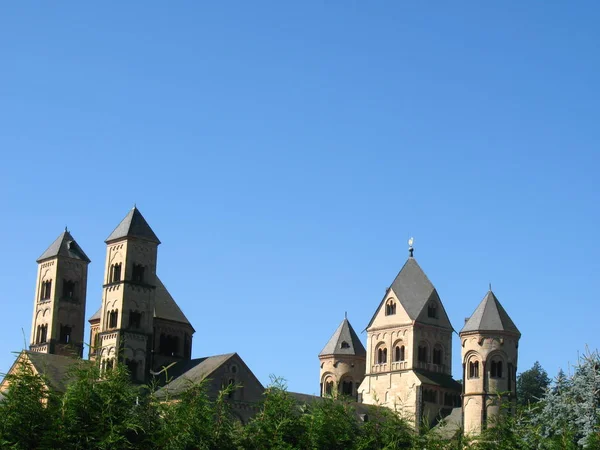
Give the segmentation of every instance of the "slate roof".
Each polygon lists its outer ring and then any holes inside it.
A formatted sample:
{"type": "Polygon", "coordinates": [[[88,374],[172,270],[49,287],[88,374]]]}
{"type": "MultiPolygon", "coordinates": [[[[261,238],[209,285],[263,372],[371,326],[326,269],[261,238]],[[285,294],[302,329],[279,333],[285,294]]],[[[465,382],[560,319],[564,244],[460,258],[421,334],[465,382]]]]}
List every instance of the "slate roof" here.
{"type": "Polygon", "coordinates": [[[469,318],[460,333],[474,331],[503,331],[515,333],[520,335],[519,331],[492,291],[490,290],[486,295],[470,318],[469,318]]]}
{"type": "Polygon", "coordinates": [[[51,388],[60,392],[65,392],[69,377],[70,370],[79,364],[86,364],[90,362],[65,356],[53,354],[40,353],[28,351],[24,351],[30,361],[38,373],[45,375],[51,388]]]}
{"type": "Polygon", "coordinates": [[[131,237],[146,240],[160,244],[160,241],[138,209],[134,206],[106,240],[106,243],[127,237],[131,237]]]}
{"type": "Polygon", "coordinates": [[[187,324],[191,326],[191,324],[168,291],[160,279],[157,276],[154,317],[158,318],[187,324]]]}
{"type": "Polygon", "coordinates": [[[366,356],[366,351],[362,343],[347,318],[344,319],[326,345],[320,353],[319,356],[330,355],[343,355],[366,356]],[[347,343],[349,347],[342,347],[343,342],[347,343]]]}
{"type": "Polygon", "coordinates": [[[168,375],[173,378],[172,381],[157,391],[156,394],[159,398],[168,394],[175,397],[189,388],[191,384],[198,383],[207,378],[218,368],[224,364],[228,360],[236,354],[234,353],[226,354],[194,359],[190,361],[180,363],[175,365],[172,369],[168,371],[168,375]]]}
{"type": "Polygon", "coordinates": [[[441,373],[426,371],[422,369],[414,369],[414,371],[417,376],[422,383],[435,386],[439,386],[445,388],[454,390],[460,392],[462,388],[461,384],[455,380],[449,375],[441,373]]]}
{"type": "MultiPolygon", "coordinates": [[[[392,289],[411,320],[416,320],[430,300],[436,300],[439,305],[443,306],[438,294],[435,288],[417,262],[413,257],[410,256],[394,280],[390,288],[392,289]]],[[[371,326],[377,314],[387,297],[389,288],[370,321],[367,328],[371,326]]]]}
{"type": "Polygon", "coordinates": [[[102,308],[100,307],[93,316],[92,316],[87,320],[90,322],[97,320],[100,320],[101,316],[101,310],[102,308]]]}
{"type": "Polygon", "coordinates": [[[53,258],[58,256],[67,257],[73,259],[81,260],[89,264],[90,260],[77,243],[69,232],[65,229],[59,236],[37,260],[38,263],[46,259],[53,258]]]}

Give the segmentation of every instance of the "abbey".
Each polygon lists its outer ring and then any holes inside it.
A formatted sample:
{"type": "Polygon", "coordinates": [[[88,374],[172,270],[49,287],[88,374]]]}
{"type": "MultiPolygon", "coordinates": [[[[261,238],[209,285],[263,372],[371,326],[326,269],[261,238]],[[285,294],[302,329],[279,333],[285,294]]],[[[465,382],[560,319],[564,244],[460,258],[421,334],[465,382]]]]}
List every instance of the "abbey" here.
{"type": "Polygon", "coordinates": [[[520,333],[490,288],[490,290],[459,333],[462,346],[462,385],[451,377],[453,328],[438,293],[414,257],[411,239],[408,259],[382,298],[366,328],[367,344],[365,349],[347,318],[342,322],[319,356],[321,362],[320,381],[322,396],[347,395],[362,403],[381,405],[394,410],[417,427],[424,423],[434,425],[445,418],[456,427],[463,427],[465,434],[478,434],[500,410],[500,402],[505,401],[513,406],[516,399],[516,378],[518,347],[520,333]]]}
{"type": "MultiPolygon", "coordinates": [[[[169,375],[156,395],[176,395],[192,382],[209,379],[209,392],[215,395],[224,386],[232,384],[243,386],[231,394],[234,412],[243,422],[252,416],[265,389],[237,353],[196,358],[191,358],[194,329],[157,274],[158,248],[160,241],[138,209],[134,206],[106,239],[106,254],[101,302],[89,320],[91,330],[89,340],[85,339],[84,332],[87,297],[87,272],[90,260],[68,230],[64,231],[37,260],[38,266],[29,351],[22,351],[9,373],[13,372],[24,359],[35,371],[45,375],[52,389],[65,391],[70,367],[82,363],[85,342],[89,342],[89,360],[100,364],[101,370],[111,370],[117,361],[126,364],[134,382],[143,383],[167,367],[169,375]]],[[[4,380],[0,384],[0,392],[9,387],[4,380]]]]}

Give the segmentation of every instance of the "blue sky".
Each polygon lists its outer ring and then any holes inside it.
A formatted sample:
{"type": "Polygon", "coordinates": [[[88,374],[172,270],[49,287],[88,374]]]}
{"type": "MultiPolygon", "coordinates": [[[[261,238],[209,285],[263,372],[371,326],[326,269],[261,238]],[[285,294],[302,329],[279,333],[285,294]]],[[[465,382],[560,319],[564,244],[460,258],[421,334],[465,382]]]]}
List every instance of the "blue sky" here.
{"type": "MultiPolygon", "coordinates": [[[[67,225],[91,259],[86,315],[91,316],[100,305],[106,238],[135,202],[161,240],[158,273],[195,327],[194,357],[237,351],[264,384],[272,373],[286,378],[293,391],[318,393],[318,354],[347,312],[357,332],[365,328],[382,296],[407,258],[407,238],[415,236],[415,256],[434,284],[457,331],[493,284],[494,291],[522,332],[519,370],[526,370],[538,359],[553,377],[588,346],[597,348],[599,251],[598,224],[600,117],[600,7],[594,2],[340,2],[181,2],[27,3],[6,1],[0,8],[0,233],[3,237],[0,265],[1,303],[5,311],[0,328],[0,370],[7,371],[30,332],[37,258],[67,225]]],[[[454,337],[453,374],[460,379],[460,346],[454,337]]]]}

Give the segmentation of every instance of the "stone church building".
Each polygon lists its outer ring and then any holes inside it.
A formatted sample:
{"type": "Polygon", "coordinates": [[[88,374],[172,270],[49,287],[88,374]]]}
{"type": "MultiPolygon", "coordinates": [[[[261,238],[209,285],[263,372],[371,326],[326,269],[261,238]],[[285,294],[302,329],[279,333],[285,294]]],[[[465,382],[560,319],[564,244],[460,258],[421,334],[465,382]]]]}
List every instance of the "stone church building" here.
{"type": "MultiPolygon", "coordinates": [[[[237,353],[191,359],[194,328],[158,276],[158,249],[160,240],[135,206],[107,237],[101,300],[89,320],[90,336],[84,336],[87,295],[87,273],[90,260],[68,230],[64,231],[37,260],[38,265],[29,350],[21,353],[9,373],[17,369],[19,361],[26,360],[36,373],[45,374],[52,388],[63,392],[68,382],[69,367],[81,363],[87,341],[89,361],[96,361],[103,370],[110,370],[118,360],[127,365],[134,381],[142,383],[161,372],[165,381],[157,395],[177,395],[191,383],[208,379],[209,395],[215,395],[223,387],[232,384],[240,386],[231,396],[233,411],[241,421],[246,422],[257,410],[264,388],[237,353]]],[[[445,417],[470,434],[477,434],[499,410],[501,401],[514,402],[516,393],[517,350],[520,333],[491,290],[487,294],[459,333],[462,347],[462,384],[451,378],[453,329],[439,294],[413,256],[412,243],[409,257],[377,306],[366,328],[366,349],[346,317],[319,354],[321,396],[349,396],[359,404],[381,405],[395,410],[417,427],[425,421],[434,425],[445,417]]],[[[294,394],[299,401],[308,401],[312,396],[294,394]]],[[[0,392],[8,387],[3,379],[0,392]]]]}
{"type": "Polygon", "coordinates": [[[466,434],[478,434],[494,415],[498,415],[501,401],[515,402],[517,361],[520,333],[492,291],[489,291],[459,333],[462,347],[461,356],[463,370],[461,383],[452,378],[452,338],[455,333],[438,292],[414,258],[411,239],[408,259],[382,298],[366,328],[367,344],[365,348],[348,320],[344,319],[319,355],[321,396],[348,395],[362,403],[382,405],[394,410],[417,427],[424,423],[435,425],[445,418],[455,427],[462,427],[466,434]]]}

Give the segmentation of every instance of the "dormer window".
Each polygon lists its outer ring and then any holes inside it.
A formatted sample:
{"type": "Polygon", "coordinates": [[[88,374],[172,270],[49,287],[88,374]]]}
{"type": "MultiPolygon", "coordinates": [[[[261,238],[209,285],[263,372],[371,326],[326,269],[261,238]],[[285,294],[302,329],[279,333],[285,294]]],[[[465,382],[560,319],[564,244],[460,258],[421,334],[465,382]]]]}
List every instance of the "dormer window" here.
{"type": "Polygon", "coordinates": [[[428,306],[428,317],[431,318],[437,318],[437,305],[434,303],[430,303],[428,306]]]}
{"type": "Polygon", "coordinates": [[[395,315],[396,313],[396,303],[393,299],[389,299],[386,304],[386,309],[385,314],[386,316],[391,315],[395,315]]]}
{"type": "Polygon", "coordinates": [[[49,300],[51,297],[52,280],[47,280],[42,282],[40,294],[40,300],[49,300]]]}
{"type": "Polygon", "coordinates": [[[132,278],[134,282],[140,282],[140,283],[144,281],[144,276],[145,268],[143,265],[139,264],[134,264],[133,267],[132,274],[132,278]]]}
{"type": "Polygon", "coordinates": [[[342,341],[341,345],[340,343],[340,348],[342,349],[346,349],[350,348],[350,346],[347,341],[342,341]]]}
{"type": "Polygon", "coordinates": [[[122,263],[115,263],[117,264],[112,264],[110,268],[110,283],[115,283],[121,281],[121,279],[122,263]]]}
{"type": "Polygon", "coordinates": [[[64,279],[63,282],[63,298],[73,299],[75,296],[75,282],[70,280],[64,279]]]}

